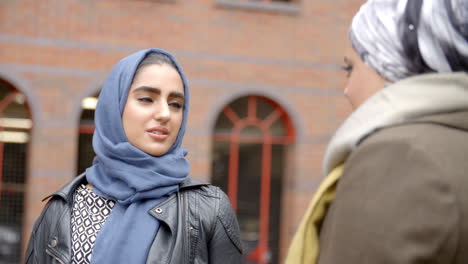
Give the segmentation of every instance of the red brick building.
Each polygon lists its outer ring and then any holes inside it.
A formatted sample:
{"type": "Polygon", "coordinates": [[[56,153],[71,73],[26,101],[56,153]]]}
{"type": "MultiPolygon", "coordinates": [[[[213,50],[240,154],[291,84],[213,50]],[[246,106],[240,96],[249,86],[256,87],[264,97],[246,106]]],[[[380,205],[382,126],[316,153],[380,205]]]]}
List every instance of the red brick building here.
{"type": "Polygon", "coordinates": [[[88,166],[92,156],[90,141],[92,129],[93,99],[114,63],[132,52],[149,47],[164,48],[176,56],[187,74],[191,88],[191,108],[184,146],[189,152],[193,177],[220,185],[229,195],[239,217],[244,242],[253,263],[265,263],[254,258],[262,256],[277,264],[281,261],[314,190],[321,179],[321,159],[328,140],[350,109],[342,94],[344,75],[340,70],[348,25],[352,16],[363,0],[314,1],[310,0],[275,1],[235,0],[5,0],[0,3],[0,240],[10,238],[13,250],[1,253],[15,262],[27,241],[33,223],[44,205],[40,200],[61,186],[88,166]]]}

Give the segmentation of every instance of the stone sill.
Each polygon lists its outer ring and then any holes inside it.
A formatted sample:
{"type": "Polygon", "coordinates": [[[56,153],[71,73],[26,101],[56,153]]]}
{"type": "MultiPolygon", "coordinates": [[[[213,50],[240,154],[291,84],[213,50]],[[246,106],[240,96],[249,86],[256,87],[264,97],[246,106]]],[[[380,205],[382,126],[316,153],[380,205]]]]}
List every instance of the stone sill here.
{"type": "Polygon", "coordinates": [[[295,3],[269,2],[265,3],[266,2],[261,2],[245,0],[216,0],[216,4],[224,8],[246,10],[271,12],[282,13],[290,15],[299,15],[300,11],[299,5],[295,3]]]}

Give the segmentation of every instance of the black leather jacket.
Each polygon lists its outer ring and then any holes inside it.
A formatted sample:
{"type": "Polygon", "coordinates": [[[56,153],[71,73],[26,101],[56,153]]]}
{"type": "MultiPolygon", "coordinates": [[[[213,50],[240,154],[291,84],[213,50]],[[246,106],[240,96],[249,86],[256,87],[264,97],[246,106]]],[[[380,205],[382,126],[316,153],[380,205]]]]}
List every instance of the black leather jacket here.
{"type": "MultiPolygon", "coordinates": [[[[203,263],[242,263],[242,249],[238,224],[234,213],[226,195],[217,187],[189,178],[180,185],[180,191],[172,195],[153,209],[149,213],[160,221],[161,225],[148,255],[147,263],[192,263],[196,264],[203,263]]],[[[86,181],[84,174],[79,176],[66,185],[62,189],[46,198],[51,198],[34,225],[25,257],[27,263],[71,263],[71,214],[73,199],[73,194],[78,185],[86,181]]]]}

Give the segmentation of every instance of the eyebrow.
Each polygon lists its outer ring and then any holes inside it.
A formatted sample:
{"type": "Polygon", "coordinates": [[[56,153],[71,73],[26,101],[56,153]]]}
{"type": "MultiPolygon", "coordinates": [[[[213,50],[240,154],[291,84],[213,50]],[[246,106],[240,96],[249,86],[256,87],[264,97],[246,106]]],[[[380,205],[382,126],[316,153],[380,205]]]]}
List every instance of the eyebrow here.
{"type": "MultiPolygon", "coordinates": [[[[161,90],[158,88],[146,86],[141,86],[137,88],[136,88],[131,92],[133,93],[143,91],[144,91],[156,94],[161,94],[161,90]]],[[[171,92],[169,95],[169,97],[175,97],[184,100],[185,98],[184,94],[179,92],[171,92]]]]}
{"type": "Polygon", "coordinates": [[[350,64],[350,61],[348,57],[344,56],[344,61],[346,64],[350,64]]]}

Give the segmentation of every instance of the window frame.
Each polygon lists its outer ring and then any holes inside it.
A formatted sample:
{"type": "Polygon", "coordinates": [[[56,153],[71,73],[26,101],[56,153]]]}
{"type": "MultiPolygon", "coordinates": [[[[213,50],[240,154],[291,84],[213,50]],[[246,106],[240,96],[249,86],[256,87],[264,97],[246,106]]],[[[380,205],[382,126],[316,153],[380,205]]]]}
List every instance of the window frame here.
{"type": "Polygon", "coordinates": [[[227,104],[219,114],[213,130],[213,140],[216,142],[225,142],[229,144],[228,173],[226,178],[227,186],[227,193],[234,210],[237,211],[238,197],[238,187],[239,177],[238,172],[240,147],[241,143],[254,143],[262,145],[262,149],[260,181],[259,220],[259,238],[258,243],[254,250],[246,258],[261,264],[265,262],[269,255],[270,212],[271,188],[272,175],[271,166],[273,145],[279,145],[288,146],[293,144],[295,140],[295,131],[289,116],[280,105],[266,97],[258,95],[248,95],[236,99],[227,104]],[[272,111],[265,117],[259,118],[257,114],[257,100],[263,100],[272,106],[272,111]],[[223,115],[229,119],[233,125],[229,132],[217,132],[218,122],[223,115]],[[234,104],[246,97],[247,102],[247,111],[246,116],[241,116],[232,108],[234,104]],[[270,129],[277,120],[281,121],[284,128],[284,135],[278,136],[273,136],[270,129]],[[262,131],[262,135],[242,135],[242,130],[250,126],[254,126],[262,131]]]}

